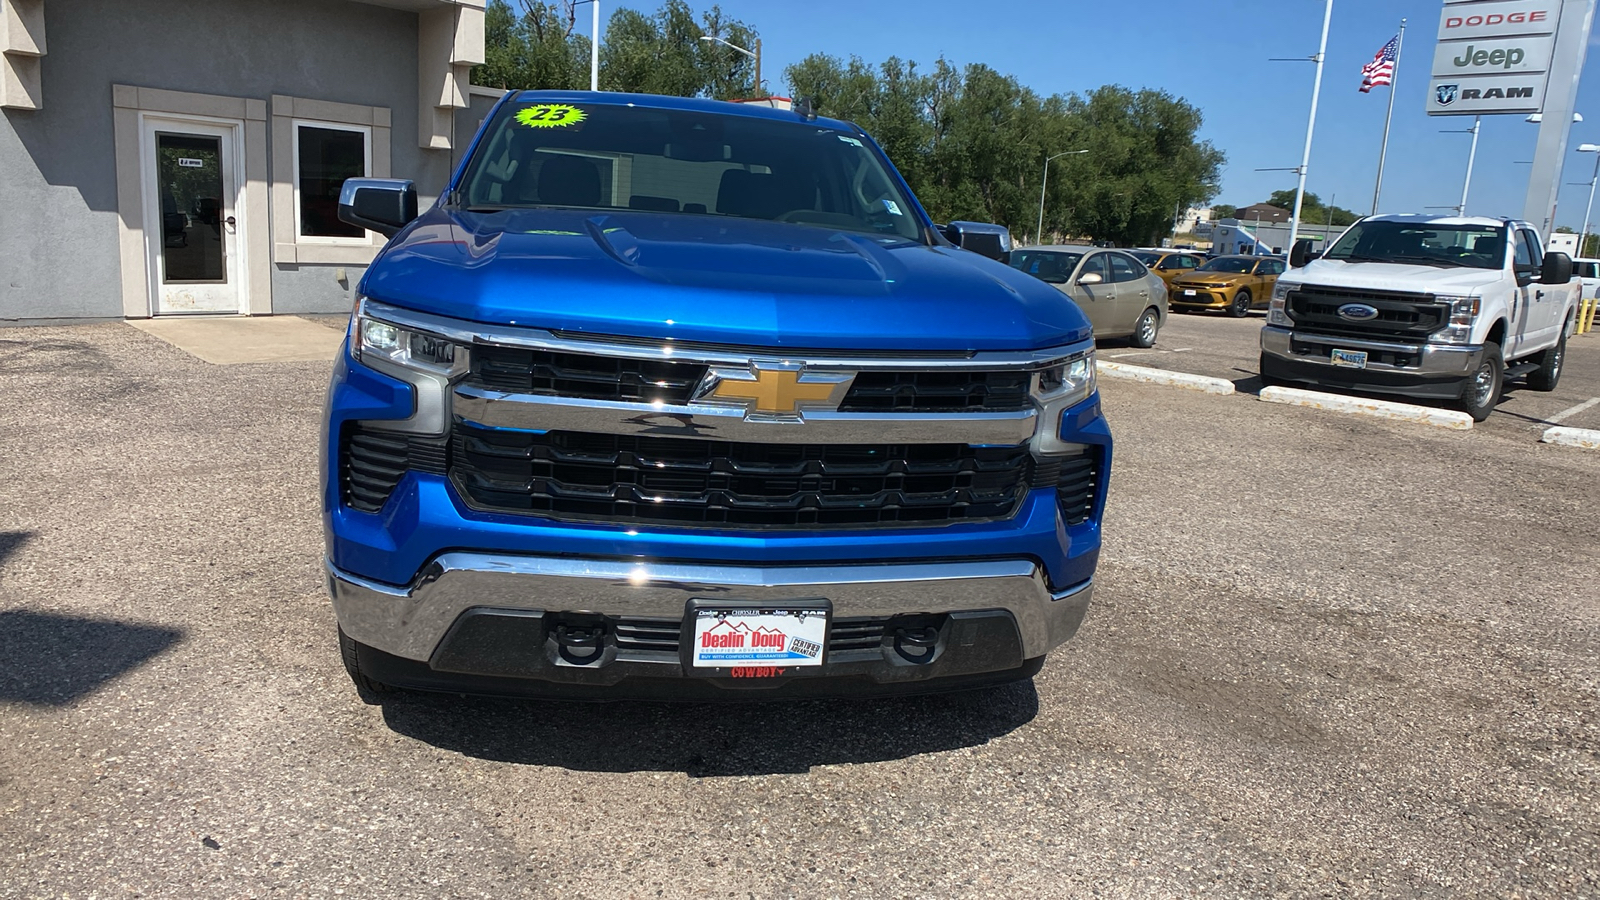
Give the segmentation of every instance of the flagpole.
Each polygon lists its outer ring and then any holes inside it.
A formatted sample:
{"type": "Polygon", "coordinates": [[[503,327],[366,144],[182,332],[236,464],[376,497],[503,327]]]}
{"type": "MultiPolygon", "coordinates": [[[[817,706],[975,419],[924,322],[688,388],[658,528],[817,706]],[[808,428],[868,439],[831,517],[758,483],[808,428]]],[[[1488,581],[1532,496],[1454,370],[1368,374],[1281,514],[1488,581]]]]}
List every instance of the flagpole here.
{"type": "Polygon", "coordinates": [[[1391,125],[1403,48],[1403,39],[1408,19],[1402,18],[1397,39],[1395,62],[1390,83],[1390,94],[1377,175],[1372,210],[1373,216],[1378,213],[1391,125]]]}

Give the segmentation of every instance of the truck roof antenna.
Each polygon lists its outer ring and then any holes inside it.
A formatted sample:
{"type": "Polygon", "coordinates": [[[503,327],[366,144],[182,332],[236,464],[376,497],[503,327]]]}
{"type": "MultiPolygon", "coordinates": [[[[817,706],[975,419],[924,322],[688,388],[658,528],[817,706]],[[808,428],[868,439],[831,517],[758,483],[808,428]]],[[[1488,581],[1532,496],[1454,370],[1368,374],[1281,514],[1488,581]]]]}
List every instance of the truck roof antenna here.
{"type": "Polygon", "coordinates": [[[793,111],[808,121],[815,120],[817,117],[814,98],[807,96],[802,96],[795,99],[793,103],[793,111]]]}

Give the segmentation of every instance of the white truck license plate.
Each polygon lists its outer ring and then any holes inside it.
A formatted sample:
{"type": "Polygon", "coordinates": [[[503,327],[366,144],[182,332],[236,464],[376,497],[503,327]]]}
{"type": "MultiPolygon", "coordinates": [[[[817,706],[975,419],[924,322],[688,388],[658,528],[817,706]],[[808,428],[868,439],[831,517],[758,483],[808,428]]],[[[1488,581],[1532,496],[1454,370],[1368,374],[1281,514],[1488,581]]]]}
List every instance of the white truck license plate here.
{"type": "Polygon", "coordinates": [[[1351,351],[1339,349],[1332,349],[1330,356],[1331,363],[1335,366],[1364,369],[1368,361],[1368,353],[1364,351],[1351,351]]]}
{"type": "Polygon", "coordinates": [[[713,607],[693,610],[691,666],[698,668],[729,667],[803,667],[820,666],[827,634],[828,613],[822,608],[796,609],[713,607]]]}

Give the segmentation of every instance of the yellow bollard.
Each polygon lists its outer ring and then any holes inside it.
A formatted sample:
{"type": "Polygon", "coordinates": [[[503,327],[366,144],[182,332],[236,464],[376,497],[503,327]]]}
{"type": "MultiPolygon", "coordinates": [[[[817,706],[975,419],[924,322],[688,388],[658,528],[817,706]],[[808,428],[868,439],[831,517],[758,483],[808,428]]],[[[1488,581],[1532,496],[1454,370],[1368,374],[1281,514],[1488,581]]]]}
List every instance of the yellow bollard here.
{"type": "Polygon", "coordinates": [[[1583,301],[1580,307],[1576,331],[1581,334],[1591,332],[1598,307],[1600,305],[1600,298],[1590,298],[1583,301]]]}

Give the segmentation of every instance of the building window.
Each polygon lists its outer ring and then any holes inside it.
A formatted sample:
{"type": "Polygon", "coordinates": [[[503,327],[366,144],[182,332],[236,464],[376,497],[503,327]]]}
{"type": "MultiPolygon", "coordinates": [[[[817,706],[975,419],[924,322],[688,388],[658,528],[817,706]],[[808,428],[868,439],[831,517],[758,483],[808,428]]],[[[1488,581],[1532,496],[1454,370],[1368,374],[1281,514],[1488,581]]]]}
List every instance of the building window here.
{"type": "Polygon", "coordinates": [[[366,231],[338,220],[338,199],[344,180],[353,177],[365,177],[371,170],[371,129],[367,127],[295,121],[294,125],[297,240],[340,242],[351,241],[367,243],[366,231]]]}

